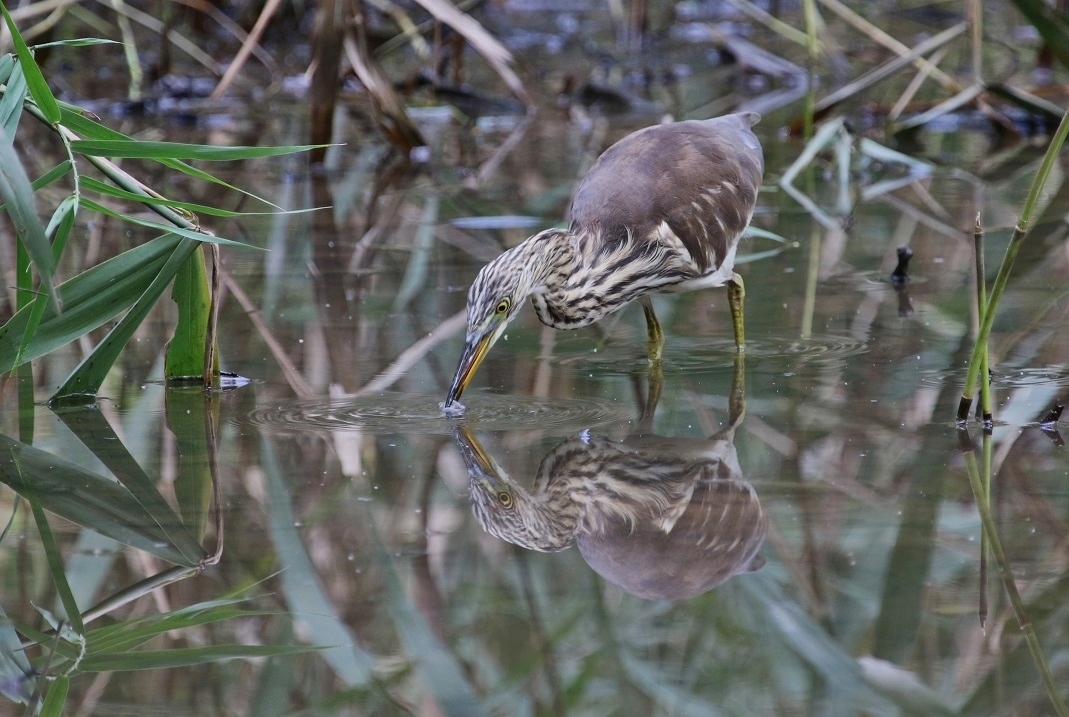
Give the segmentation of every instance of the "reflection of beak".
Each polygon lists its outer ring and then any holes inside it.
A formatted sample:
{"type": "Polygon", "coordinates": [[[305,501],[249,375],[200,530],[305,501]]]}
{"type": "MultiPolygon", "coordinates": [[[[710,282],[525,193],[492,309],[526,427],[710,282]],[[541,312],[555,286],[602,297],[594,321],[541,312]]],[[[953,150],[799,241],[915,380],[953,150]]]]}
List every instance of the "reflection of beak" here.
{"type": "Polygon", "coordinates": [[[458,401],[462,393],[470,382],[475,372],[493,343],[495,335],[491,329],[479,335],[470,335],[466,343],[450,388],[444,404],[447,408],[458,401]]]}
{"type": "Polygon", "coordinates": [[[468,471],[470,477],[484,482],[490,478],[496,478],[495,467],[491,458],[486,453],[476,437],[471,433],[465,425],[461,424],[454,428],[454,437],[468,471]]]}

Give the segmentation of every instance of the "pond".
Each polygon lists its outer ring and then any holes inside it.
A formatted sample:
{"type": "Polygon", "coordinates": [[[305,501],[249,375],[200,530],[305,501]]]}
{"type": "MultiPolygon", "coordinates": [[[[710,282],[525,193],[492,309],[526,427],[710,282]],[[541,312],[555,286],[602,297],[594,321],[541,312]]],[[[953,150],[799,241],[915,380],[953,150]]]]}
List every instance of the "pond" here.
{"type": "MultiPolygon", "coordinates": [[[[488,113],[470,122],[436,106],[411,113],[431,142],[431,162],[412,167],[392,156],[359,106],[339,110],[335,128],[347,144],[328,154],[327,172],[311,172],[302,158],[249,161],[233,179],[288,209],[331,208],[218,225],[268,251],[223,249],[222,368],[238,376],[213,394],[162,385],[162,348],[173,319],[167,305],[134,341],[93,407],[34,408],[32,446],[20,442],[14,381],[6,382],[1,439],[17,471],[3,494],[3,612],[17,625],[35,625],[59,662],[72,663],[69,714],[827,715],[1050,714],[1043,662],[1064,694],[1069,658],[1069,460],[1056,424],[1041,421],[1063,399],[1066,383],[1067,182],[1056,172],[999,308],[990,346],[996,423],[990,432],[954,424],[977,322],[973,234],[978,212],[986,229],[987,281],[993,279],[1046,141],[1006,143],[967,110],[917,133],[906,156],[885,155],[845,130],[785,184],[806,144],[786,131],[800,103],[772,105],[755,129],[765,148],[766,174],[753,224],[760,232],[741,241],[737,271],[746,279],[746,351],[736,352],[724,288],[653,298],[666,335],[662,372],[650,370],[644,317],[637,304],[584,330],[555,332],[526,308],[487,357],[466,394],[462,419],[439,412],[463,344],[466,291],[480,267],[510,245],[563,220],[577,181],[605,146],[670,111],[680,118],[760,105],[771,91],[732,66],[695,71],[714,51],[695,41],[659,62],[677,69],[678,108],[657,97],[617,114],[588,105],[558,113],[550,99],[536,116],[488,113]],[[42,616],[62,615],[65,588],[96,635],[85,647],[54,638],[42,616]],[[986,489],[999,544],[984,536],[977,498],[986,489]],[[900,246],[912,249],[907,282],[892,282],[900,246]],[[717,106],[724,77],[742,91],[717,106]]],[[[264,103],[170,131],[181,142],[298,144],[307,132],[301,98],[281,93],[264,103]]],[[[7,622],[3,695],[27,699],[36,686],[7,622]]],[[[38,396],[45,399],[82,354],[76,345],[37,367],[38,396]]],[[[544,13],[511,42],[547,44],[544,13]]],[[[115,120],[132,126],[167,124],[166,116],[115,120]]],[[[213,189],[190,187],[191,200],[208,203],[213,189]]]]}

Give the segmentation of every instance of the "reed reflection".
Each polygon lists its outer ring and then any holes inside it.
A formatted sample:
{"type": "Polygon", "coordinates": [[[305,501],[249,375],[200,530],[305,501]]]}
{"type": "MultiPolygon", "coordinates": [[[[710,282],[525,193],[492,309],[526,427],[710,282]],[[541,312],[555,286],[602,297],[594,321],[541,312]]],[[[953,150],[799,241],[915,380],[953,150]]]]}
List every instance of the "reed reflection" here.
{"type": "Polygon", "coordinates": [[[524,548],[545,552],[560,551],[575,545],[597,574],[628,592],[647,599],[683,599],[706,592],[739,573],[757,570],[765,561],[758,553],[767,533],[767,519],[755,489],[744,479],[733,442],[744,413],[741,358],[733,384],[728,426],[705,439],[673,438],[640,433],[619,441],[584,433],[555,446],[542,460],[531,489],[522,487],[497,463],[465,424],[457,426],[454,437],[468,469],[472,511],[486,532],[524,548]]]}

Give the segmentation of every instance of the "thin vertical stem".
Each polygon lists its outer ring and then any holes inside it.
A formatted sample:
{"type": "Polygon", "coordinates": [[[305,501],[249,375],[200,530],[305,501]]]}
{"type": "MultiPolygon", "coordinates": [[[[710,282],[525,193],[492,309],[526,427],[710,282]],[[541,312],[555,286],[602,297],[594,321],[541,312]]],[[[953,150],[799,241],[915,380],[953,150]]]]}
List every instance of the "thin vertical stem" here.
{"type": "Polygon", "coordinates": [[[983,361],[982,359],[993,323],[994,315],[1003,292],[1008,282],[1012,267],[1023,240],[1028,234],[1029,226],[1041,192],[1069,132],[1069,110],[1067,110],[1062,119],[1042,161],[1040,168],[1034,179],[1020,216],[993,285],[988,304],[988,310],[983,314],[977,340],[970,358],[968,373],[958,408],[957,419],[960,425],[967,421],[977,380],[983,361]]]}
{"type": "MultiPolygon", "coordinates": [[[[985,498],[984,480],[981,476],[971,440],[963,429],[960,435],[965,448],[964,462],[981,522],[983,532],[987,537],[1012,608],[1055,712],[1060,717],[1069,717],[1069,710],[1051,673],[1049,666],[1043,653],[1035,630],[1016,585],[1009,563],[1001,544],[988,502],[985,498]]],[[[985,471],[989,469],[988,456],[989,450],[985,448],[985,471]]],[[[985,443],[989,439],[985,435],[985,443]]]]}
{"type": "MultiPolygon", "coordinates": [[[[974,233],[974,245],[976,272],[976,283],[978,315],[981,324],[988,309],[986,282],[986,270],[984,240],[984,231],[979,212],[976,218],[974,233]]],[[[993,412],[990,391],[989,352],[986,342],[982,348],[980,374],[980,390],[982,418],[985,425],[990,424],[993,420],[993,412]]]]}

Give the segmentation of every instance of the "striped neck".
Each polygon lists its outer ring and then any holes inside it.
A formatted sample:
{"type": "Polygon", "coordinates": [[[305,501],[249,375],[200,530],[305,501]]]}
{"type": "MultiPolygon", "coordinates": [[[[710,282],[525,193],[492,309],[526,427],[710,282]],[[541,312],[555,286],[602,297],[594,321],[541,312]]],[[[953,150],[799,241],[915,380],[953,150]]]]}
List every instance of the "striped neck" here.
{"type": "MultiPolygon", "coordinates": [[[[694,272],[669,251],[670,243],[627,234],[624,239],[612,241],[592,231],[565,232],[561,230],[548,230],[557,234],[548,240],[555,246],[557,259],[552,267],[545,267],[546,273],[532,289],[531,295],[534,308],[543,323],[557,329],[576,329],[589,325],[614,312],[641,296],[694,277],[694,272]]],[[[550,232],[544,232],[528,240],[532,242],[550,232]]]]}

